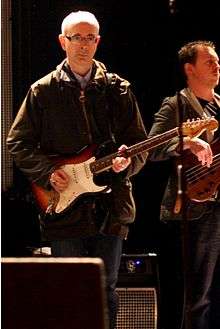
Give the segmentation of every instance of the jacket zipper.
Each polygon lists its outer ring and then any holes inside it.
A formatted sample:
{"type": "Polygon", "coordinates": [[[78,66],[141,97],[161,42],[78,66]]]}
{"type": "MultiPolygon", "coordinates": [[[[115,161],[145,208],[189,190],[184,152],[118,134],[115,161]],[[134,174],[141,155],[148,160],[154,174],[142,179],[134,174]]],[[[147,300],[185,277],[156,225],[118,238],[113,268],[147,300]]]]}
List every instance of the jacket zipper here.
{"type": "Polygon", "coordinates": [[[87,114],[85,103],[85,97],[84,90],[80,90],[80,95],[79,100],[81,104],[81,106],[86,122],[88,133],[90,144],[92,144],[92,135],[90,125],[87,114]]]}

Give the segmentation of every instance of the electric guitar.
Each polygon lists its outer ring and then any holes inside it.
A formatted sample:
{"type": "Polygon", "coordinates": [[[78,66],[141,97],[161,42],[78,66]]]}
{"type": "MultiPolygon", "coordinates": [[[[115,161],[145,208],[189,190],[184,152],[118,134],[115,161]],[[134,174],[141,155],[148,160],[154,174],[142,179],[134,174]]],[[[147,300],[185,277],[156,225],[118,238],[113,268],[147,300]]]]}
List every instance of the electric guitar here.
{"type": "MultiPolygon", "coordinates": [[[[105,185],[104,186],[100,186],[94,183],[93,178],[94,174],[97,174],[112,168],[112,160],[118,156],[122,156],[126,158],[134,156],[143,152],[146,152],[170,140],[174,137],[180,135],[180,131],[179,126],[170,130],[138,143],[129,147],[124,152],[116,152],[107,156],[97,159],[93,156],[96,146],[94,145],[88,147],[78,155],[64,159],[56,160],[56,164],[66,172],[70,177],[70,182],[67,188],[63,192],[59,193],[53,189],[47,190],[32,182],[32,190],[38,205],[42,211],[48,213],[61,214],[72,206],[80,196],[92,193],[106,192],[109,191],[109,187],[105,185]]],[[[206,130],[212,131],[218,128],[218,122],[213,118],[205,118],[196,120],[188,121],[182,124],[181,134],[192,138],[198,136],[206,130]]]]}
{"type": "Polygon", "coordinates": [[[184,158],[184,163],[186,183],[186,191],[188,198],[194,201],[201,202],[206,201],[213,197],[216,193],[219,188],[220,182],[220,140],[218,140],[211,145],[213,153],[213,161],[210,167],[202,166],[198,161],[196,157],[190,154],[184,158]]]}

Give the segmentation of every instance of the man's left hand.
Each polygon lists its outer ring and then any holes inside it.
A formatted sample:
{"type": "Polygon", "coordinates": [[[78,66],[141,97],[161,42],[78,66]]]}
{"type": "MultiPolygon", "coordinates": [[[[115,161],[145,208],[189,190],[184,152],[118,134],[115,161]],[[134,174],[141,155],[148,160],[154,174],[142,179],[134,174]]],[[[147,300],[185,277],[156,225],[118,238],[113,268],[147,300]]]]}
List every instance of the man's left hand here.
{"type": "MultiPolygon", "coordinates": [[[[118,173],[124,170],[129,166],[131,162],[131,158],[126,158],[122,156],[119,156],[112,160],[113,165],[112,168],[114,172],[118,173]]],[[[128,147],[125,145],[121,145],[118,150],[119,152],[123,154],[123,150],[124,152],[128,147]]]]}

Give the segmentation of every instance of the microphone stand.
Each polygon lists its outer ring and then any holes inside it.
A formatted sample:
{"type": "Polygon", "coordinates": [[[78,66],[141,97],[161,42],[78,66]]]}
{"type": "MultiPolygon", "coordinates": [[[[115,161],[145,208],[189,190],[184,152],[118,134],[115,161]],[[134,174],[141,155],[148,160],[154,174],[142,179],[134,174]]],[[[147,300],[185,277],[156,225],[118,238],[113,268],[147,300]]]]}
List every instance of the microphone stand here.
{"type": "Polygon", "coordinates": [[[183,309],[182,322],[181,329],[192,329],[191,312],[190,306],[191,292],[191,282],[189,268],[190,270],[190,263],[189,229],[189,222],[187,219],[186,198],[186,185],[184,169],[183,152],[184,151],[183,144],[183,130],[182,132],[183,115],[180,92],[177,92],[177,110],[179,133],[179,146],[180,154],[179,163],[177,167],[177,199],[179,200],[181,211],[182,211],[181,216],[180,230],[181,236],[182,265],[184,290],[183,303],[183,309]]]}

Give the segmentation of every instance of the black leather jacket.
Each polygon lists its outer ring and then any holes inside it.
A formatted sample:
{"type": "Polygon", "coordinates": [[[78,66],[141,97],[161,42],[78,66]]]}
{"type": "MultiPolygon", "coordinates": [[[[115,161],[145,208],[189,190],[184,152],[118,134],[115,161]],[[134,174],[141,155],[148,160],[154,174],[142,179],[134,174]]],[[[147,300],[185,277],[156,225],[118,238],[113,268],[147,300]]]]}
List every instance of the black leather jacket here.
{"type": "MultiPolygon", "coordinates": [[[[55,167],[54,162],[50,160],[55,156],[66,156],[78,154],[87,146],[93,144],[99,145],[108,141],[114,142],[116,151],[121,144],[132,145],[147,138],[146,133],[139,111],[136,99],[130,88],[129,82],[114,74],[107,73],[105,66],[101,63],[94,60],[91,78],[84,91],[84,97],[81,97],[81,89],[79,83],[71,73],[65,59],[55,70],[36,82],[31,86],[11,128],[7,140],[8,148],[16,164],[31,181],[45,188],[49,188],[49,178],[55,167]]],[[[140,154],[132,158],[132,163],[126,171],[118,174],[113,183],[111,198],[112,203],[111,221],[124,224],[132,222],[135,216],[135,208],[131,190],[130,177],[138,172],[145,163],[147,154],[140,154]]],[[[71,216],[79,223],[83,215],[81,205],[75,207],[71,216]]],[[[71,233],[62,236],[74,236],[74,229],[72,224],[71,233]]],[[[58,220],[60,226],[66,221],[58,220]]],[[[91,209],[93,203],[87,202],[91,206],[87,207],[91,209]]],[[[60,232],[54,235],[59,238],[60,232]]],[[[69,214],[67,220],[69,224],[69,214]]],[[[84,226],[83,231],[87,231],[84,226]]]]}

